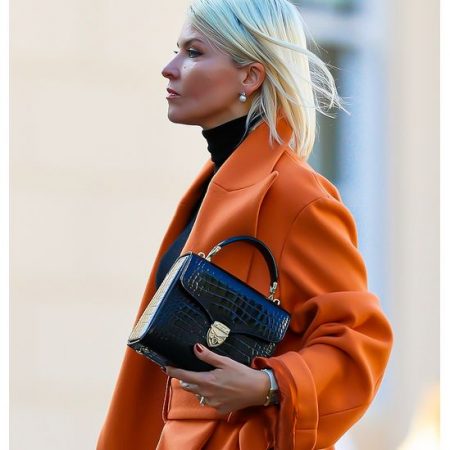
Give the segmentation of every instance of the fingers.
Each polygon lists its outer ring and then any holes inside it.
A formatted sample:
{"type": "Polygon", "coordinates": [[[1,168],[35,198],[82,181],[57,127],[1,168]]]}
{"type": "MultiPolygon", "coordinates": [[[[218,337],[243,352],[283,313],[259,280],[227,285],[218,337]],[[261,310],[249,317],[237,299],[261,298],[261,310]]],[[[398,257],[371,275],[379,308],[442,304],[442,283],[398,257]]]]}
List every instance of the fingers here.
{"type": "MultiPolygon", "coordinates": [[[[194,345],[194,352],[197,358],[216,368],[222,368],[231,366],[236,362],[231,359],[213,352],[204,346],[198,343],[194,345]]],[[[206,381],[210,379],[209,373],[212,371],[204,372],[189,371],[168,366],[165,367],[167,375],[184,381],[190,383],[198,384],[206,381]]]]}
{"type": "Polygon", "coordinates": [[[186,381],[180,380],[179,380],[181,387],[186,390],[193,393],[199,393],[199,386],[195,384],[189,383],[184,382],[186,381]]]}
{"type": "Polygon", "coordinates": [[[205,395],[201,393],[198,385],[187,383],[181,380],[179,380],[181,387],[188,392],[193,393],[196,397],[198,401],[199,399],[201,405],[204,406],[210,403],[207,403],[207,400],[205,395]]]}
{"type": "Polygon", "coordinates": [[[214,396],[205,386],[201,387],[196,384],[192,383],[185,382],[184,380],[179,379],[180,386],[186,391],[194,394],[202,406],[208,405],[209,406],[216,409],[221,414],[227,414],[232,411],[224,404],[215,400],[214,401],[214,396]]]}
{"type": "Polygon", "coordinates": [[[229,358],[215,353],[202,345],[198,343],[194,345],[194,352],[197,358],[217,368],[221,368],[227,365],[233,361],[229,358]]]}
{"type": "Polygon", "coordinates": [[[170,377],[176,378],[185,382],[193,384],[200,384],[207,381],[209,377],[208,376],[208,372],[199,372],[189,371],[172,367],[170,366],[166,366],[167,375],[172,376],[170,377]]]}

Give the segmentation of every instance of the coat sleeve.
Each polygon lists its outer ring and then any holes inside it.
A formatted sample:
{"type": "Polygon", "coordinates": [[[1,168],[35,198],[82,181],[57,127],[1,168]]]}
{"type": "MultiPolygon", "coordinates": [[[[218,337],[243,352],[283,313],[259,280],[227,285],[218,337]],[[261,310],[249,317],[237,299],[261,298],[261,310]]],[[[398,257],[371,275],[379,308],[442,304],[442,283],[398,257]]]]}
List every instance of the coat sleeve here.
{"type": "Polygon", "coordinates": [[[283,346],[283,352],[270,358],[258,357],[252,361],[252,367],[258,369],[266,367],[273,369],[279,386],[281,399],[276,426],[276,449],[281,450],[308,450],[326,448],[334,444],[364,413],[375,396],[386,366],[391,349],[393,336],[390,325],[382,311],[377,297],[367,291],[367,280],[365,264],[357,247],[357,235],[354,219],[343,203],[332,197],[322,197],[310,203],[298,213],[286,239],[280,259],[280,297],[282,304],[291,314],[288,349],[283,346]]]}

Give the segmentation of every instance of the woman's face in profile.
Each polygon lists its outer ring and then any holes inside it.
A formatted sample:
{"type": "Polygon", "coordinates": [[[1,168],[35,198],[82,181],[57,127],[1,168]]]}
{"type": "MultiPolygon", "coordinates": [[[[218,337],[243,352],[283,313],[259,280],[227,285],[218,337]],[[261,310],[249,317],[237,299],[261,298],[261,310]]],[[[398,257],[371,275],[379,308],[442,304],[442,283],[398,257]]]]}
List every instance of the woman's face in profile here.
{"type": "Polygon", "coordinates": [[[176,123],[198,125],[206,129],[211,128],[248,113],[250,102],[242,103],[239,100],[240,93],[244,90],[243,82],[246,78],[246,71],[236,68],[229,56],[220,52],[207,41],[203,34],[197,31],[186,21],[182,28],[177,44],[179,48],[175,56],[162,70],[162,75],[169,79],[168,88],[178,93],[178,95],[167,94],[169,120],[176,123]]]}

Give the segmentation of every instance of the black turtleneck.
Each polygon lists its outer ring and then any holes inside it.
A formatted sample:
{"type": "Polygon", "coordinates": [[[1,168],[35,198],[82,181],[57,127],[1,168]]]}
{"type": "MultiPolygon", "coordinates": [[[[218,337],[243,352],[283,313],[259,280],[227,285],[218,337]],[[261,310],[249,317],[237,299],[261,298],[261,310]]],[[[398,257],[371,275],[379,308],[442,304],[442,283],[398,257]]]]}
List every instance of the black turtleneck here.
{"type": "MultiPolygon", "coordinates": [[[[245,126],[247,115],[245,115],[210,129],[203,130],[202,134],[207,141],[208,146],[208,150],[211,154],[211,159],[215,165],[215,173],[230,155],[246,137],[249,132],[245,133],[245,126]]],[[[249,124],[249,129],[256,123],[259,117],[255,117],[249,124]]]]}
{"type": "MultiPolygon", "coordinates": [[[[249,130],[245,134],[245,126],[247,114],[210,129],[202,130],[202,134],[207,141],[207,148],[211,155],[211,159],[214,163],[214,173],[216,173],[225,161],[242,142],[246,137],[252,126],[259,120],[259,116],[255,117],[249,124],[249,130]]],[[[171,245],[161,259],[156,276],[156,289],[161,284],[165,276],[177,258],[185,244],[190,233],[210,181],[208,178],[203,187],[202,193],[191,213],[191,217],[183,230],[171,245]]],[[[211,249],[204,249],[205,252],[211,249]]]]}

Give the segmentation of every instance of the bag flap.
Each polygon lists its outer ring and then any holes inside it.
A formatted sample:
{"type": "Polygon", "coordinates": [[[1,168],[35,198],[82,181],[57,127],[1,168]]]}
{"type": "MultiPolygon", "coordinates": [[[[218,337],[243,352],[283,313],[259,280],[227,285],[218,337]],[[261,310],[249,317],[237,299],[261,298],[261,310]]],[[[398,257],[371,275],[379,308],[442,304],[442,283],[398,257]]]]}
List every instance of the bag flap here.
{"type": "Polygon", "coordinates": [[[253,288],[216,265],[192,252],[180,277],[181,284],[188,293],[200,303],[212,321],[220,321],[230,328],[230,333],[246,334],[270,342],[278,343],[283,339],[290,322],[290,317],[289,313],[269,300],[253,288]]]}

